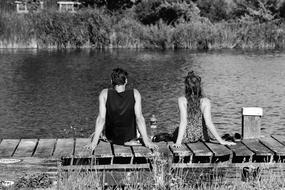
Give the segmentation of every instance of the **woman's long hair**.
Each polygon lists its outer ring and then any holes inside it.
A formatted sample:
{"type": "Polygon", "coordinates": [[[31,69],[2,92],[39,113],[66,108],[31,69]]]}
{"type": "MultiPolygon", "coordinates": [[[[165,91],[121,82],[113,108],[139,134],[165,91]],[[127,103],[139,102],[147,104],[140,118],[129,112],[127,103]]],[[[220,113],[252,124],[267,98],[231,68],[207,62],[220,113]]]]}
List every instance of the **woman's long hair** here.
{"type": "Polygon", "coordinates": [[[194,116],[192,115],[196,115],[199,112],[200,108],[200,100],[203,96],[201,84],[201,79],[198,75],[193,72],[195,71],[190,71],[185,78],[184,85],[185,83],[185,96],[187,100],[188,104],[187,107],[188,114],[194,116]]]}

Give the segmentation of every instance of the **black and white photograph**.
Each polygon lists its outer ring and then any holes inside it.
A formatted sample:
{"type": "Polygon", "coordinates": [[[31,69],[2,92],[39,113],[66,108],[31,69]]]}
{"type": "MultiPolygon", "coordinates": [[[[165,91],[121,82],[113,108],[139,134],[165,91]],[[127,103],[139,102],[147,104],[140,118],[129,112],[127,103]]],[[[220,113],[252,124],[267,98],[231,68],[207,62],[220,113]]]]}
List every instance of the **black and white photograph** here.
{"type": "Polygon", "coordinates": [[[243,190],[285,190],[285,0],[0,0],[0,189],[11,190],[23,189],[50,190],[243,190]]]}

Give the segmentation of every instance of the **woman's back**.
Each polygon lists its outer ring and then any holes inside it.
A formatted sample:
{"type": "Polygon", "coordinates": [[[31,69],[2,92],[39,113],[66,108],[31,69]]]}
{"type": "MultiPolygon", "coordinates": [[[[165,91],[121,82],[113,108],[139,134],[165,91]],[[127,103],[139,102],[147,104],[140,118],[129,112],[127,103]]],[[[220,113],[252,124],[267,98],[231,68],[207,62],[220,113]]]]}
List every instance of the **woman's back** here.
{"type": "MultiPolygon", "coordinates": [[[[201,98],[200,101],[200,105],[198,109],[197,109],[195,113],[188,113],[187,116],[187,123],[186,130],[184,134],[183,141],[184,143],[195,142],[199,140],[209,140],[209,136],[207,128],[205,124],[205,123],[201,109],[204,98],[201,98]]],[[[180,99],[182,99],[182,101],[186,101],[183,103],[188,105],[186,106],[188,107],[192,105],[188,103],[186,98],[185,97],[180,99]]]]}
{"type": "Polygon", "coordinates": [[[184,143],[193,142],[200,140],[204,140],[208,141],[210,139],[209,137],[208,128],[211,133],[218,141],[219,143],[224,144],[231,145],[235,143],[225,141],[220,137],[212,121],[211,116],[211,104],[209,99],[205,98],[202,92],[201,82],[201,78],[192,71],[190,71],[185,78],[184,82],[185,86],[185,96],[183,96],[178,99],[178,103],[180,114],[180,122],[179,127],[177,131],[177,136],[174,132],[174,136],[178,138],[176,138],[176,142],[173,146],[178,148],[181,147],[181,143],[184,142],[184,143]]]}

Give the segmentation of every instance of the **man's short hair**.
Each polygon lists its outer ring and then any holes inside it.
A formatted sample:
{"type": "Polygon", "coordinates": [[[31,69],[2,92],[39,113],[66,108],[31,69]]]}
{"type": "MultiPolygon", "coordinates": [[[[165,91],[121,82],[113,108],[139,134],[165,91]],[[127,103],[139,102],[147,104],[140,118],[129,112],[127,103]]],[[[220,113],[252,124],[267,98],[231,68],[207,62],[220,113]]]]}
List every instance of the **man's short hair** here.
{"type": "Polygon", "coordinates": [[[124,85],[127,79],[128,73],[124,70],[120,68],[116,68],[114,69],[113,70],[111,76],[112,84],[113,86],[120,85],[124,85]]]}

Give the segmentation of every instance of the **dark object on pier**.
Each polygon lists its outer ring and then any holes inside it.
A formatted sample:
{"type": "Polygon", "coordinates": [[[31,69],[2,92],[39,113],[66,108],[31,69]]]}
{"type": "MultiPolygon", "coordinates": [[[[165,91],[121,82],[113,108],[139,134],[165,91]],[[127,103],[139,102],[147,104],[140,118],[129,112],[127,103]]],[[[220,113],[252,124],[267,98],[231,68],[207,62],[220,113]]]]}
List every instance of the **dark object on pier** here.
{"type": "Polygon", "coordinates": [[[164,133],[160,133],[153,136],[155,137],[152,138],[152,142],[159,142],[163,141],[166,142],[173,141],[173,136],[172,134],[164,133]]]}
{"type": "Polygon", "coordinates": [[[241,135],[239,133],[235,133],[234,135],[234,139],[237,140],[241,140],[241,135]]]}
{"type": "Polygon", "coordinates": [[[227,141],[230,141],[235,142],[235,141],[234,137],[227,133],[228,134],[223,135],[221,138],[227,141]]]}
{"type": "Polygon", "coordinates": [[[241,139],[241,135],[238,133],[233,134],[235,135],[231,135],[227,133],[225,134],[221,137],[221,138],[227,141],[232,141],[233,142],[242,140],[241,139]]]}

